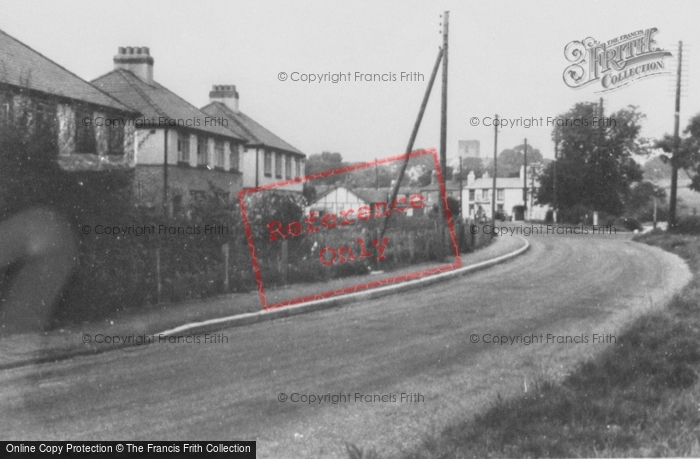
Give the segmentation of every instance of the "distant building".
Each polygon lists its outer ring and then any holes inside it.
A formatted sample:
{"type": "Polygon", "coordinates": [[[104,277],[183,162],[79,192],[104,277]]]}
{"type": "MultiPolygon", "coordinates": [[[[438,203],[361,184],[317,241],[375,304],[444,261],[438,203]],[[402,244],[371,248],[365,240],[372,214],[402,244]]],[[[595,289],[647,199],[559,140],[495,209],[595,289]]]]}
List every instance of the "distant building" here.
{"type": "MultiPolygon", "coordinates": [[[[307,206],[306,213],[316,211],[322,214],[333,214],[338,215],[342,212],[347,211],[352,209],[356,215],[359,209],[364,206],[370,206],[372,210],[372,215],[375,215],[375,204],[386,203],[391,207],[390,198],[393,190],[388,188],[374,189],[366,188],[350,189],[343,186],[335,186],[321,192],[317,198],[307,206]]],[[[416,193],[408,189],[400,189],[397,195],[397,199],[404,198],[408,201],[411,196],[416,193]]],[[[409,207],[406,211],[401,213],[401,215],[410,216],[422,214],[423,209],[416,210],[409,207]]]]}
{"type": "Polygon", "coordinates": [[[458,157],[464,158],[468,157],[477,158],[481,158],[480,153],[480,142],[477,140],[459,140],[458,143],[458,157]]]}
{"type": "MultiPolygon", "coordinates": [[[[511,178],[496,178],[496,211],[513,220],[545,220],[550,206],[542,206],[535,203],[536,193],[540,186],[536,176],[537,165],[528,166],[527,187],[527,201],[522,200],[525,184],[524,167],[521,168],[519,177],[511,178]]],[[[474,173],[470,172],[463,192],[462,215],[472,218],[482,213],[486,218],[491,218],[491,205],[493,197],[493,179],[486,173],[480,178],[475,178],[474,173]]]]}
{"type": "Polygon", "coordinates": [[[109,169],[130,169],[134,167],[135,152],[134,127],[127,122],[107,124],[104,120],[119,120],[124,121],[137,117],[139,113],[6,33],[0,30],[0,122],[16,119],[23,112],[27,113],[28,128],[32,130],[32,135],[46,141],[47,150],[45,154],[55,159],[62,169],[76,171],[93,171],[109,169]]]}
{"type": "MultiPolygon", "coordinates": [[[[243,173],[243,186],[247,188],[260,186],[305,176],[305,159],[306,155],[255,121],[239,110],[239,95],[234,85],[215,85],[209,94],[211,103],[202,108],[203,112],[213,117],[226,119],[227,123],[227,128],[240,137],[247,140],[241,162],[241,169],[243,173]]],[[[303,184],[299,183],[283,188],[286,190],[302,192],[303,184]]]]}
{"type": "Polygon", "coordinates": [[[221,119],[211,117],[155,81],[153,77],[153,60],[147,47],[120,47],[114,59],[114,70],[94,80],[94,84],[124,104],[144,114],[137,121],[138,154],[136,158],[136,169],[135,192],[140,202],[146,205],[162,205],[165,190],[175,210],[201,197],[213,187],[217,188],[234,200],[237,192],[243,187],[242,169],[240,158],[245,140],[226,127],[221,119]]]}
{"type": "Polygon", "coordinates": [[[448,158],[447,165],[453,169],[453,171],[459,172],[460,168],[460,159],[462,162],[462,167],[466,167],[464,160],[467,158],[475,158],[482,159],[480,155],[480,142],[477,140],[460,140],[458,143],[458,148],[457,157],[448,158]]]}
{"type": "MultiPolygon", "coordinates": [[[[441,197],[441,193],[439,184],[435,178],[431,184],[420,188],[420,192],[425,198],[428,205],[427,209],[431,209],[435,205],[439,205],[441,197]]],[[[456,181],[449,180],[445,182],[445,189],[447,196],[459,200],[460,198],[460,193],[459,182],[456,181]]]]}

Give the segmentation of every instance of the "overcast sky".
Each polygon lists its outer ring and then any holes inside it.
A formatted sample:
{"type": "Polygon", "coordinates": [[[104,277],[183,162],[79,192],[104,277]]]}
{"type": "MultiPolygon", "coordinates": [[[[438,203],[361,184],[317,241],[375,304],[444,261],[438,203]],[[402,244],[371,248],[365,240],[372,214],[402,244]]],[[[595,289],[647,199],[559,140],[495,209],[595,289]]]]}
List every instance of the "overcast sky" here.
{"type": "MultiPolygon", "coordinates": [[[[450,10],[448,133],[448,157],[456,155],[458,140],[479,139],[483,155],[493,153],[493,127],[470,126],[470,118],[498,115],[505,118],[558,116],[579,101],[598,101],[600,84],[572,90],[561,79],[567,65],[563,48],[570,42],[591,37],[602,42],[637,30],[657,27],[657,45],[672,52],[675,60],[678,40],[684,40],[684,67],[689,67],[681,107],[681,129],[692,115],[700,112],[699,1],[530,1],[280,1],[132,1],[104,2],[0,0],[0,28],[88,81],[110,71],[118,46],[148,46],[155,60],[154,79],[199,108],[206,104],[212,84],[235,84],[239,92],[241,110],[308,155],[325,151],[340,152],[347,161],[362,161],[403,154],[441,42],[440,14],[450,10]],[[310,83],[278,80],[278,73],[375,73],[421,72],[425,81],[310,83]]],[[[642,135],[654,138],[673,130],[674,78],[657,75],[603,95],[607,111],[635,104],[647,115],[642,135]]],[[[549,127],[502,128],[498,143],[498,151],[520,144],[524,137],[547,157],[554,157],[549,127]]],[[[440,73],[415,146],[439,148],[440,73]]]]}

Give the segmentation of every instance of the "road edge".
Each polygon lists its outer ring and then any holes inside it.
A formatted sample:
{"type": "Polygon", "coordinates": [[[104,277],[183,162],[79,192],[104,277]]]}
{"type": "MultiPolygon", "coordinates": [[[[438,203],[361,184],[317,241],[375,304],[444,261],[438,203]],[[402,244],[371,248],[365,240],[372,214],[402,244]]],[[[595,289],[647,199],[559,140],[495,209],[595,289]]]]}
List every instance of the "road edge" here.
{"type": "MultiPolygon", "coordinates": [[[[369,300],[393,294],[401,290],[410,290],[423,287],[454,278],[493,266],[525,253],[530,247],[530,243],[524,238],[520,236],[515,236],[523,242],[523,246],[509,253],[487,260],[450,271],[429,276],[360,292],[345,294],[339,297],[316,300],[301,304],[272,310],[240,314],[198,322],[187,323],[174,328],[152,334],[170,336],[183,333],[192,334],[206,333],[232,327],[241,326],[273,320],[344,306],[364,300],[369,300]]],[[[140,346],[134,343],[129,343],[119,346],[87,349],[81,348],[66,350],[66,352],[17,360],[6,364],[0,364],[0,371],[16,368],[32,364],[55,362],[81,356],[96,355],[108,352],[140,346]]]]}

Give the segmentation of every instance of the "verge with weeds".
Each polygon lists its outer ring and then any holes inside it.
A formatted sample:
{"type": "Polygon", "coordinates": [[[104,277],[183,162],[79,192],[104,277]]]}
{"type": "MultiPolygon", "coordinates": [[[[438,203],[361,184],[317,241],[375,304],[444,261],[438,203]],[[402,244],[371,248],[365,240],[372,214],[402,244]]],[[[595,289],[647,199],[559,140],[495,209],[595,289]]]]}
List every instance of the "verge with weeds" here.
{"type": "MultiPolygon", "coordinates": [[[[427,437],[419,446],[399,457],[408,459],[486,457],[559,457],[700,456],[700,385],[697,380],[700,369],[700,237],[656,232],[636,238],[641,242],[659,247],[685,258],[694,274],[691,282],[673,299],[665,310],[646,314],[638,318],[617,336],[617,343],[598,356],[583,363],[560,383],[542,380],[527,394],[508,400],[499,397],[486,411],[469,420],[452,425],[436,436],[427,437]]],[[[372,452],[353,447],[347,449],[350,458],[378,457],[372,452]]]]}

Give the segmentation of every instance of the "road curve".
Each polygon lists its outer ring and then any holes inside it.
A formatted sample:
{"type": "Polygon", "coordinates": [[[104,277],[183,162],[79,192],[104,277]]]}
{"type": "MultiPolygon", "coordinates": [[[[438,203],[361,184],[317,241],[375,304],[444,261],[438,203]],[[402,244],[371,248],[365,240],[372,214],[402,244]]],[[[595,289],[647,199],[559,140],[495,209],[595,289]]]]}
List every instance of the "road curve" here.
{"type": "Polygon", "coordinates": [[[576,362],[605,348],[606,344],[590,343],[592,334],[614,333],[640,311],[662,306],[690,277],[687,267],[678,257],[620,236],[530,236],[531,249],[525,255],[495,267],[443,283],[342,308],[323,311],[221,331],[228,342],[170,343],[131,348],[105,354],[0,372],[0,435],[3,439],[42,440],[183,440],[258,439],[258,458],[342,458],[345,441],[389,453],[414,446],[424,434],[485,407],[497,392],[508,396],[523,390],[536,378],[563,376],[576,362]],[[588,336],[589,343],[569,344],[496,345],[483,342],[487,335],[524,335],[588,336]],[[278,395],[350,395],[350,399],[312,404],[278,401],[278,395]],[[401,394],[421,394],[416,403],[400,403],[401,394]],[[384,396],[384,401],[357,400],[356,394],[384,396]]]}

